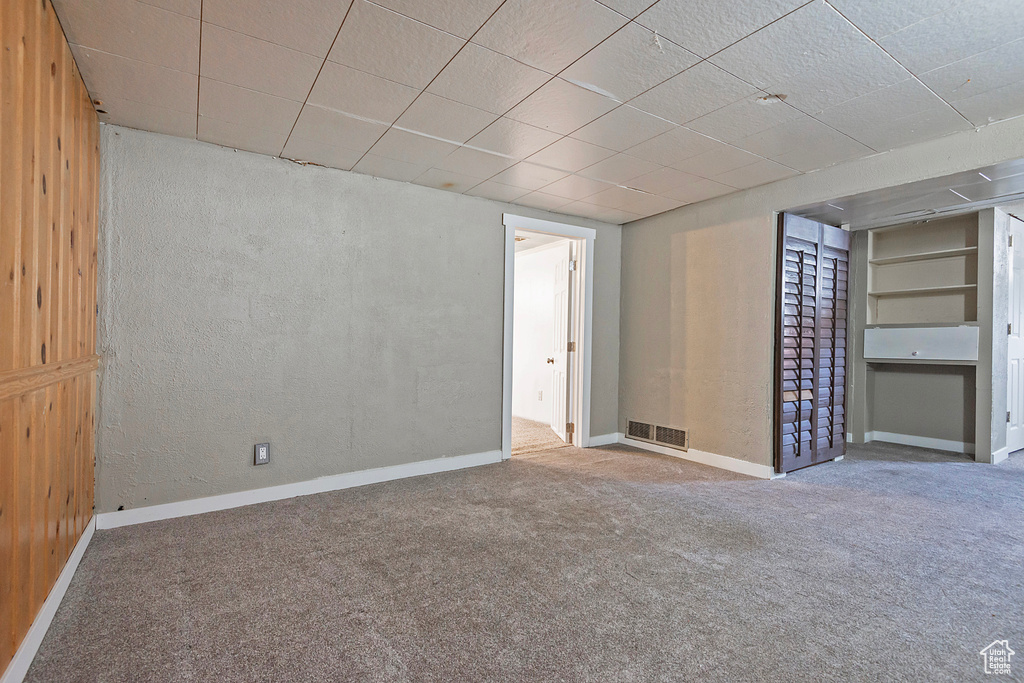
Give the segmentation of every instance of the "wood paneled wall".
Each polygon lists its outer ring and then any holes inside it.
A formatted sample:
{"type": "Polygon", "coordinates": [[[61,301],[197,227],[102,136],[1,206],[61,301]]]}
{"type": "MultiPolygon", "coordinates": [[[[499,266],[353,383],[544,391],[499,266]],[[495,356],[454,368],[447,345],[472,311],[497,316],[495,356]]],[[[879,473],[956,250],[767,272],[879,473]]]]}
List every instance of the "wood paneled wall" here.
{"type": "Polygon", "coordinates": [[[7,666],[93,514],[94,414],[98,358],[95,354],[99,140],[97,116],[49,0],[0,0],[0,235],[0,672],[7,666]]]}

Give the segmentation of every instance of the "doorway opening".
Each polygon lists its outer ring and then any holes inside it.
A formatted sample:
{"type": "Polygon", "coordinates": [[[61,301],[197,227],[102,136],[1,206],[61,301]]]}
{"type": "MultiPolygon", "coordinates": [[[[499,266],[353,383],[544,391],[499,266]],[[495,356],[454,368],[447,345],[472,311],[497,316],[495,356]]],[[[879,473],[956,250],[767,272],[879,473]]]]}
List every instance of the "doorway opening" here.
{"type": "Polygon", "coordinates": [[[593,242],[595,230],[506,214],[505,324],[503,420],[502,449],[504,458],[569,446],[586,447],[589,436],[590,343],[593,242]]]}

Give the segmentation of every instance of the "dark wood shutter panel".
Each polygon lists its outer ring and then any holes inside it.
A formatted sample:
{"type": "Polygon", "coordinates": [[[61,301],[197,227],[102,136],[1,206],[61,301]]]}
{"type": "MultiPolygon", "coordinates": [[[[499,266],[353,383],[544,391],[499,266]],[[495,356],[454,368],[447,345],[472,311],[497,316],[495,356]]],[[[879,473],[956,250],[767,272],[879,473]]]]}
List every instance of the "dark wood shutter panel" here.
{"type": "Polygon", "coordinates": [[[780,217],[777,300],[778,304],[776,337],[775,458],[777,471],[786,472],[833,459],[845,453],[845,409],[847,298],[849,263],[849,233],[837,228],[783,213],[780,217]]]}

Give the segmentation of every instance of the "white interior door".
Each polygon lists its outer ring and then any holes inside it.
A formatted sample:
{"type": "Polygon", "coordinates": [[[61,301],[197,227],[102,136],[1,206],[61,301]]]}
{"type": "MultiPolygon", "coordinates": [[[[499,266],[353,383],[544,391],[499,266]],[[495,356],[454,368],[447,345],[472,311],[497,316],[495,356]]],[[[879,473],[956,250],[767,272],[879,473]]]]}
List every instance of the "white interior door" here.
{"type": "Polygon", "coordinates": [[[570,270],[571,254],[570,241],[554,247],[559,250],[559,257],[554,266],[554,318],[552,348],[552,406],[551,427],[562,440],[571,443],[571,439],[566,425],[571,421],[569,417],[570,403],[570,365],[569,361],[570,319],[572,312],[572,281],[570,270]]]}
{"type": "Polygon", "coordinates": [[[1007,445],[1010,452],[1024,448],[1024,223],[1010,217],[1009,230],[1012,237],[1012,246],[1010,250],[1009,285],[1009,318],[1010,326],[1008,342],[1008,375],[1007,379],[1009,420],[1007,426],[1007,445]]]}

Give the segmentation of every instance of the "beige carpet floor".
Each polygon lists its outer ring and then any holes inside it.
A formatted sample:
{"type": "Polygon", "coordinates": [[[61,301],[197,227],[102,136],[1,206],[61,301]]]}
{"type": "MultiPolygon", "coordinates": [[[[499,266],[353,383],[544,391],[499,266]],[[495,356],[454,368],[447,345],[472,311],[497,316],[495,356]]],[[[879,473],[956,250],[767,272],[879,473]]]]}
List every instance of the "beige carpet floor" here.
{"type": "Polygon", "coordinates": [[[513,416],[512,421],[512,455],[520,455],[550,450],[567,446],[551,428],[549,424],[547,424],[513,416]]]}

